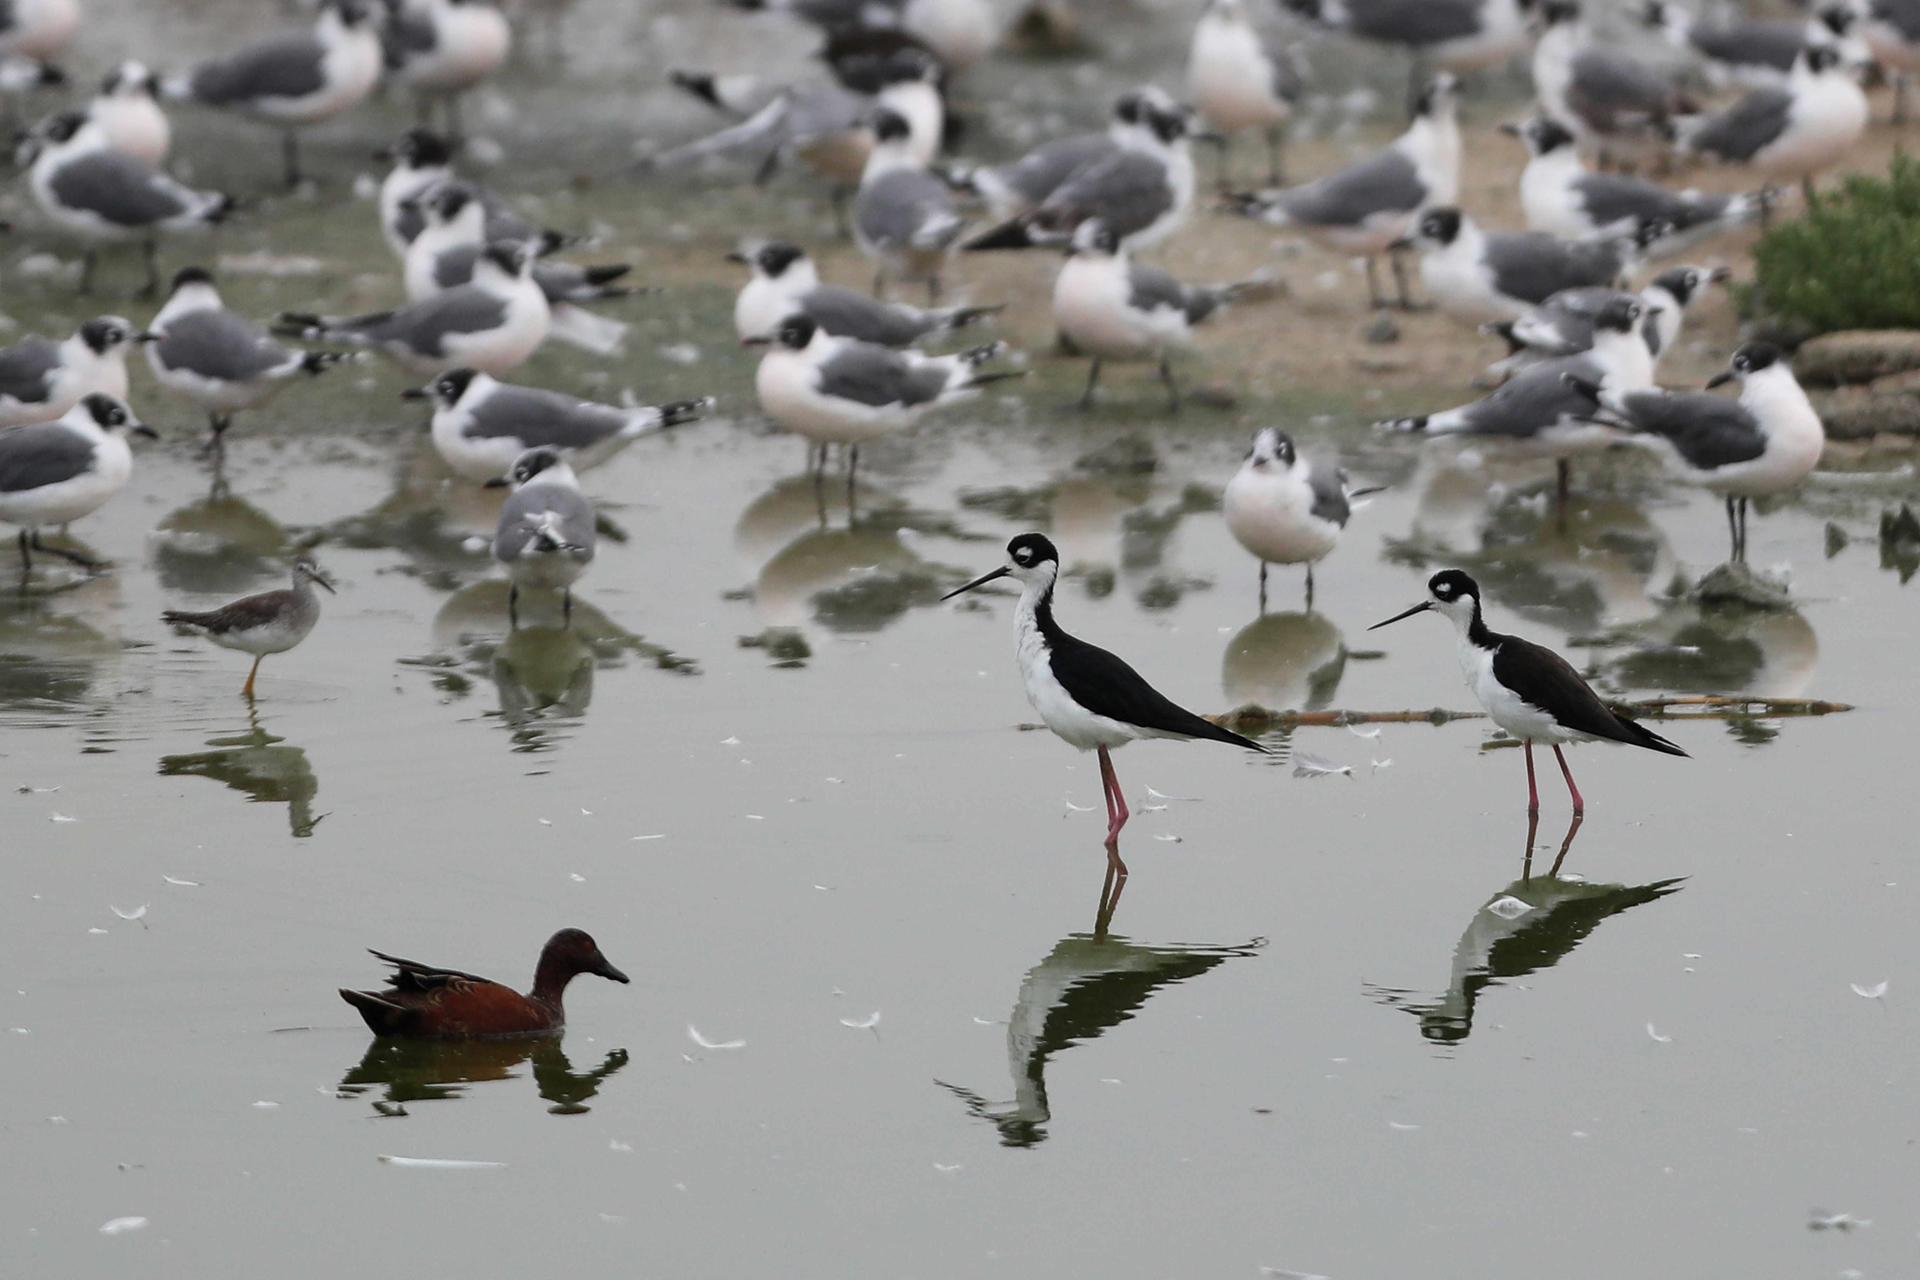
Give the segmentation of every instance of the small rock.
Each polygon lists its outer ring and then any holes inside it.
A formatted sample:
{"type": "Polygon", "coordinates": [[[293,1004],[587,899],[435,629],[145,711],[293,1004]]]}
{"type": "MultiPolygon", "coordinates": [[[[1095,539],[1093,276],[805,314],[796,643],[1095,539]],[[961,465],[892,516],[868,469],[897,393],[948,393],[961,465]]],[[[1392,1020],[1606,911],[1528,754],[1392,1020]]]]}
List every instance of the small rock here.
{"type": "Polygon", "coordinates": [[[1861,440],[1889,434],[1909,437],[1920,436],[1920,396],[1904,393],[1883,394],[1863,388],[1847,388],[1815,394],[1812,398],[1829,438],[1836,440],[1861,440]]]}
{"type": "Polygon", "coordinates": [[[1744,563],[1727,563],[1714,568],[1694,587],[1693,598],[1696,603],[1705,606],[1746,608],[1765,611],[1787,611],[1793,607],[1785,584],[1755,571],[1744,563]]]}
{"type": "Polygon", "coordinates": [[[1793,362],[1796,375],[1803,383],[1822,385],[1857,385],[1920,368],[1920,330],[1858,330],[1826,334],[1806,342],[1796,351],[1793,362]]]}
{"type": "Polygon", "coordinates": [[[1376,314],[1372,320],[1364,329],[1362,335],[1365,341],[1374,345],[1388,345],[1398,342],[1402,336],[1401,328],[1395,319],[1385,311],[1376,314]]]}
{"type": "Polygon", "coordinates": [[[739,637],[738,642],[740,648],[758,648],[766,651],[776,667],[793,668],[802,666],[812,655],[811,648],[803,634],[796,629],[783,627],[770,627],[756,635],[739,637]]]}

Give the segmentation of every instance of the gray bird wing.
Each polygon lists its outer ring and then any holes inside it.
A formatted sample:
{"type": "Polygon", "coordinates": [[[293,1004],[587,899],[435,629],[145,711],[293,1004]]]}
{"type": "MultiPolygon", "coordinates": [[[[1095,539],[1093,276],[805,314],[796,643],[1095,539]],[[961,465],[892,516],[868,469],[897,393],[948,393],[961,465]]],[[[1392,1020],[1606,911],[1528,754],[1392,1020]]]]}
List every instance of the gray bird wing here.
{"type": "Polygon", "coordinates": [[[945,387],[950,373],[944,365],[910,359],[898,352],[866,344],[844,344],[819,366],[817,388],[824,395],[874,407],[898,404],[912,406],[934,401],[945,387]]]}
{"type": "Polygon", "coordinates": [[[1348,520],[1351,510],[1346,488],[1347,477],[1343,469],[1310,467],[1307,478],[1312,495],[1311,515],[1344,527],[1348,520]]]}
{"type": "Polygon", "coordinates": [[[1039,211],[1044,224],[1060,227],[1075,225],[1089,217],[1098,217],[1122,240],[1150,226],[1172,207],[1174,196],[1165,167],[1155,156],[1123,148],[1104,159],[1085,166],[1073,174],[1044,201],[1039,211]]]}
{"type": "Polygon", "coordinates": [[[914,169],[896,169],[861,187],[853,210],[856,229],[869,243],[888,248],[936,248],[957,238],[963,224],[955,212],[951,192],[941,180],[927,172],[914,169]]]}
{"type": "Polygon", "coordinates": [[[1572,58],[1571,79],[1566,90],[1567,106],[1598,131],[1609,132],[1646,125],[1674,110],[1677,95],[1671,79],[1639,58],[1607,48],[1588,47],[1572,58]]]}
{"type": "Polygon", "coordinates": [[[441,290],[450,289],[470,282],[480,253],[480,245],[469,244],[446,249],[437,254],[432,265],[432,276],[435,286],[441,290]]]}
{"type": "Polygon", "coordinates": [[[1766,440],[1755,417],[1736,400],[1706,393],[1679,394],[1642,391],[1625,396],[1621,404],[1632,430],[1666,439],[1687,463],[1701,469],[1712,469],[1758,458],[1764,453],[1766,440]]]}
{"type": "Polygon", "coordinates": [[[1141,311],[1150,311],[1163,308],[1187,314],[1191,298],[1190,291],[1170,274],[1153,267],[1130,262],[1128,271],[1129,307],[1141,311]]]}
{"type": "Polygon", "coordinates": [[[512,438],[522,440],[527,448],[545,446],[568,449],[590,447],[616,434],[627,424],[627,415],[618,409],[581,400],[559,393],[541,389],[501,384],[469,411],[469,421],[461,434],[471,438],[512,438]]]}
{"type": "Polygon", "coordinates": [[[1920,0],[1877,0],[1873,7],[1874,17],[1895,29],[1907,43],[1920,42],[1920,0]]]}
{"type": "Polygon", "coordinates": [[[1608,302],[1623,298],[1632,300],[1635,296],[1607,287],[1590,286],[1562,290],[1552,295],[1514,325],[1514,337],[1534,349],[1554,356],[1578,354],[1591,348],[1594,330],[1594,318],[1608,302]]]}
{"type": "Polygon", "coordinates": [[[1106,134],[1088,134],[1059,139],[1040,145],[1013,163],[995,167],[992,171],[997,179],[1031,206],[1039,205],[1078,170],[1113,154],[1119,147],[1106,134]]]}
{"type": "Polygon", "coordinates": [[[1622,269],[1623,257],[1619,243],[1612,241],[1566,241],[1544,233],[1490,233],[1486,238],[1485,261],[1499,293],[1537,305],[1562,289],[1611,283],[1622,269]]]}
{"type": "Polygon", "coordinates": [[[1788,71],[1806,43],[1806,30],[1804,22],[1782,21],[1748,21],[1722,27],[1711,27],[1695,24],[1689,31],[1689,41],[1702,56],[1717,61],[1740,65],[1772,67],[1782,72],[1788,71]]]}
{"type": "Polygon", "coordinates": [[[1425,201],[1429,193],[1414,164],[1398,149],[1390,149],[1348,168],[1312,182],[1280,192],[1275,202],[1295,224],[1323,227],[1355,227],[1371,216],[1383,213],[1411,213],[1425,201]]]}
{"type": "Polygon", "coordinates": [[[1782,89],[1761,89],[1751,93],[1726,110],[1704,121],[1689,134],[1686,142],[1694,150],[1709,153],[1726,160],[1747,161],[1759,150],[1780,136],[1789,124],[1794,98],[1792,92],[1782,89]]]}
{"type": "Polygon", "coordinates": [[[165,176],[156,173],[129,156],[115,150],[100,150],[73,158],[53,171],[49,185],[56,200],[63,206],[90,212],[120,227],[145,227],[176,217],[192,207],[183,190],[165,176]]]}
{"type": "Polygon", "coordinates": [[[94,444],[84,437],[57,423],[45,423],[11,428],[0,434],[0,494],[22,493],[73,479],[88,470],[94,459],[94,444]]]}
{"type": "Polygon", "coordinates": [[[317,35],[310,32],[294,32],[271,38],[228,57],[201,64],[191,74],[191,90],[193,98],[212,105],[239,104],[270,98],[300,98],[319,92],[325,85],[324,63],[326,48],[317,35]]]}
{"type": "Polygon", "coordinates": [[[382,38],[385,65],[391,68],[400,68],[410,59],[434,50],[437,44],[437,27],[428,15],[404,5],[390,7],[382,38]]]}
{"type": "Polygon", "coordinates": [[[214,307],[188,312],[167,321],[163,337],[149,349],[164,367],[226,382],[251,383],[288,364],[294,353],[276,342],[262,328],[232,312],[214,307]]]}
{"type": "Polygon", "coordinates": [[[1301,65],[1293,47],[1270,33],[1261,38],[1262,48],[1269,65],[1269,86],[1274,97],[1284,102],[1294,102],[1304,89],[1304,77],[1301,65]]]}
{"type": "Polygon", "coordinates": [[[829,334],[888,347],[900,347],[912,343],[936,327],[936,320],[914,308],[882,302],[854,290],[823,284],[810,290],[798,300],[801,310],[829,334]]]}
{"type": "Polygon", "coordinates": [[[1467,434],[1501,437],[1523,438],[1564,419],[1589,420],[1597,411],[1591,399],[1568,385],[1561,375],[1571,372],[1585,382],[1600,383],[1606,372],[1587,355],[1577,355],[1545,361],[1523,370],[1491,395],[1464,408],[1460,430],[1467,434]]]}
{"type": "Polygon", "coordinates": [[[491,189],[476,188],[476,193],[481,201],[485,212],[483,237],[489,243],[500,240],[525,241],[537,239],[542,235],[541,230],[508,205],[504,197],[491,189]]]}
{"type": "Polygon", "coordinates": [[[506,300],[473,285],[464,285],[388,313],[342,322],[337,327],[357,332],[371,342],[396,344],[434,358],[445,354],[444,343],[449,336],[491,330],[504,322],[507,312],[506,300]]]}
{"type": "Polygon", "coordinates": [[[1623,175],[1590,173],[1576,179],[1573,186],[1588,216],[1596,225],[1605,226],[1626,222],[1636,225],[1649,218],[1669,222],[1677,232],[1713,221],[1725,213],[1731,198],[1723,195],[1682,194],[1645,180],[1623,175]]]}
{"type": "Polygon", "coordinates": [[[47,399],[49,377],[61,366],[60,345],[43,337],[31,336],[14,345],[0,350],[0,398],[20,403],[36,403],[47,399]]]}
{"type": "Polygon", "coordinates": [[[1478,14],[1484,0],[1349,0],[1344,7],[1348,18],[1345,30],[1362,38],[1406,46],[1425,47],[1479,34],[1478,14]]]}
{"type": "Polygon", "coordinates": [[[553,484],[535,484],[516,490],[504,503],[496,531],[492,553],[501,561],[509,563],[517,559],[550,528],[553,536],[576,550],[572,554],[581,559],[590,559],[594,553],[597,532],[595,515],[590,502],[577,490],[553,484]]]}

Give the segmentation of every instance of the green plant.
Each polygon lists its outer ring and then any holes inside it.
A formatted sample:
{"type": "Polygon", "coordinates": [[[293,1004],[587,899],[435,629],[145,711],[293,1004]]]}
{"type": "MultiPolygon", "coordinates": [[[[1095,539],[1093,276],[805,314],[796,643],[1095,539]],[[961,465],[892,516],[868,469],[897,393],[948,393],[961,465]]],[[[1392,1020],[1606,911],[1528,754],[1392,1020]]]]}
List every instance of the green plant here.
{"type": "Polygon", "coordinates": [[[1757,243],[1755,304],[1760,311],[1821,333],[1844,329],[1920,328],[1920,161],[1899,152],[1885,177],[1849,176],[1838,190],[1820,197],[1799,218],[1779,223],[1757,243]]]}

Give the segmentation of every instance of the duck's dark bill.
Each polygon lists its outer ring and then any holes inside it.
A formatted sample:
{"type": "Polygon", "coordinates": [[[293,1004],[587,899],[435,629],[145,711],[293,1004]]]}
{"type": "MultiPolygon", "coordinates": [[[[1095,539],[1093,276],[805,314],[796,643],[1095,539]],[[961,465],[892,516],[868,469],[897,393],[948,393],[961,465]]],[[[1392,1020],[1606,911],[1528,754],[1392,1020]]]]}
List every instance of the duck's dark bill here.
{"type": "Polygon", "coordinates": [[[624,984],[630,983],[630,979],[625,973],[604,960],[592,971],[598,976],[624,984]]]}
{"type": "Polygon", "coordinates": [[[1002,566],[973,580],[941,597],[943,601],[981,586],[987,583],[1008,575],[1010,571],[1008,567],[1002,566]]]}
{"type": "Polygon", "coordinates": [[[1409,617],[1421,612],[1428,611],[1433,607],[1431,601],[1424,601],[1392,617],[1369,627],[1368,630],[1373,630],[1381,628],[1409,617]]]}

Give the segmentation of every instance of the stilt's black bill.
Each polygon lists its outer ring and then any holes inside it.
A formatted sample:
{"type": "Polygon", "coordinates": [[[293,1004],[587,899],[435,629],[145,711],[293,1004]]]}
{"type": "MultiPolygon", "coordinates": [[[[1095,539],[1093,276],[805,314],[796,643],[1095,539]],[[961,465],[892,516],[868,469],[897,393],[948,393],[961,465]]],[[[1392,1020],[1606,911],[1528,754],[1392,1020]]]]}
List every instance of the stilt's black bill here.
{"type": "Polygon", "coordinates": [[[1388,619],[1370,626],[1368,630],[1378,629],[1433,608],[1432,601],[1424,601],[1388,619]]]}
{"type": "Polygon", "coordinates": [[[948,593],[940,598],[943,602],[956,596],[1008,575],[1011,571],[1008,567],[1002,566],[990,572],[983,575],[948,593]]]}

